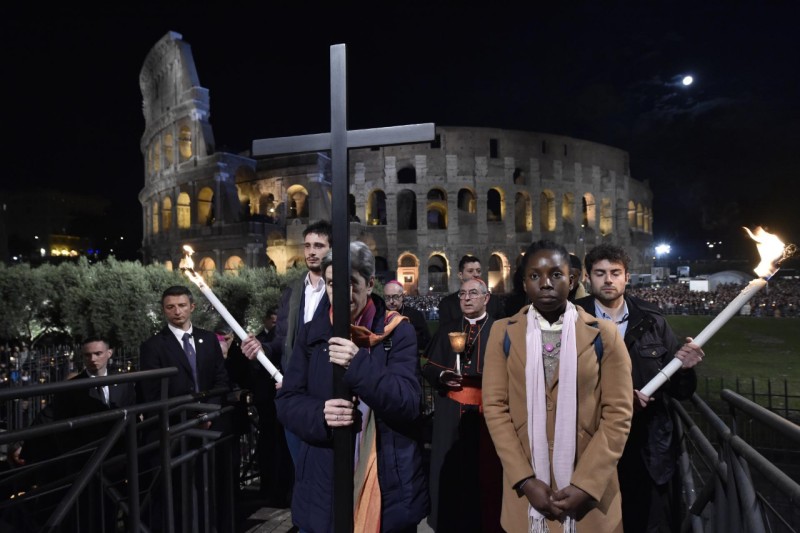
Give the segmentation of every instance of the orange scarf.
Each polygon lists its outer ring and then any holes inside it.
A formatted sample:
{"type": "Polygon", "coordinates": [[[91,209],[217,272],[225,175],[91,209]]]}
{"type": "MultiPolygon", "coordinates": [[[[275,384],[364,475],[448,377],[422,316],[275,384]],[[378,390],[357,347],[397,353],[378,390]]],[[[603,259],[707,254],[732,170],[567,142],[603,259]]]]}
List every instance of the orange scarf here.
{"type": "MultiPolygon", "coordinates": [[[[360,434],[360,445],[354,473],[354,531],[368,533],[379,533],[381,528],[381,518],[382,504],[378,473],[376,435],[377,431],[374,413],[370,407],[364,417],[365,423],[360,434]]],[[[392,333],[397,326],[408,318],[395,311],[387,311],[384,320],[384,332],[380,334],[373,333],[365,324],[372,324],[376,311],[373,301],[369,299],[365,308],[355,325],[350,326],[351,341],[359,347],[370,348],[375,346],[392,333]]],[[[332,307],[329,315],[332,323],[332,307]]]]}
{"type": "MultiPolygon", "coordinates": [[[[359,324],[370,323],[375,314],[375,309],[374,304],[370,298],[360,317],[356,320],[357,324],[351,324],[350,331],[351,341],[359,347],[364,348],[369,348],[374,346],[383,341],[384,338],[390,335],[399,324],[404,321],[408,321],[408,318],[395,311],[387,311],[385,315],[384,326],[384,332],[380,334],[373,333],[367,326],[359,324]]],[[[329,313],[331,323],[333,323],[333,308],[331,307],[329,313]]]]}

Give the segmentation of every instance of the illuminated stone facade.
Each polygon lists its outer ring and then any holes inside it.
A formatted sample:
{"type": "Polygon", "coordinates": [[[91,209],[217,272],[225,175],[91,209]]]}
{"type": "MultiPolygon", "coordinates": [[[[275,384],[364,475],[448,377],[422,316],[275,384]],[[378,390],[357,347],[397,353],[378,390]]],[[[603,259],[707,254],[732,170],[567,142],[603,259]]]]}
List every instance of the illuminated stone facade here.
{"type": "MultiPolygon", "coordinates": [[[[350,235],[370,244],[377,258],[378,271],[384,276],[397,276],[411,293],[444,292],[456,289],[458,260],[467,253],[480,257],[487,279],[494,292],[510,292],[513,269],[527,245],[538,238],[552,238],[580,256],[597,243],[610,242],[624,246],[633,259],[632,272],[649,272],[652,262],[652,193],[648,185],[630,177],[628,153],[616,148],[564,136],[499,129],[437,126],[435,142],[350,150],[350,235]]],[[[230,271],[242,266],[274,265],[280,272],[302,261],[302,231],[310,221],[331,217],[329,160],[325,154],[306,154],[258,159],[215,151],[209,116],[208,90],[200,87],[189,47],[176,33],[169,33],[149,53],[141,77],[146,129],[141,142],[145,163],[145,186],[139,197],[143,207],[144,260],[177,265],[182,244],[190,243],[197,253],[195,260],[203,271],[230,271]]]]}

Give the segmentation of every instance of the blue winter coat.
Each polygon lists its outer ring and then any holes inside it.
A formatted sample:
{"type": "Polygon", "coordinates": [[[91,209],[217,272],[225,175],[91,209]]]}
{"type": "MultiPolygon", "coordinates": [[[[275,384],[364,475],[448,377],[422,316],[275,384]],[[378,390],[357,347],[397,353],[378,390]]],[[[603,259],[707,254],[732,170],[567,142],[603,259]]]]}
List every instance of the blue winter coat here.
{"type": "MultiPolygon", "coordinates": [[[[422,462],[420,412],[422,394],[415,331],[409,322],[402,322],[387,340],[369,349],[360,348],[344,375],[345,382],[360,399],[374,410],[377,426],[378,475],[382,498],[381,530],[388,533],[418,524],[429,512],[427,481],[422,462]]],[[[329,362],[328,341],[333,335],[328,313],[329,303],[323,302],[314,319],[301,327],[295,345],[291,364],[276,398],[278,417],[283,425],[302,439],[295,469],[295,482],[292,503],[293,522],[302,530],[319,533],[333,531],[333,471],[334,455],[332,433],[324,419],[324,402],[333,396],[333,365],[329,362]]],[[[377,310],[372,332],[379,333],[383,331],[386,304],[380,298],[372,296],[377,310]]]]}

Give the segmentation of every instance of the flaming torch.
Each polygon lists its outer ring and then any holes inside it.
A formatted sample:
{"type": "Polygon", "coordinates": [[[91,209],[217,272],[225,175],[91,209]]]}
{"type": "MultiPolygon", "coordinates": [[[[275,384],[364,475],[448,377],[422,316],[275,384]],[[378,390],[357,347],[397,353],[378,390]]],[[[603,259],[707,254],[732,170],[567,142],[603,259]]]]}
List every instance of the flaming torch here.
{"type": "MultiPolygon", "coordinates": [[[[194,252],[192,248],[188,245],[183,245],[184,255],[179,265],[180,270],[196,285],[226,322],[234,331],[241,340],[245,340],[248,335],[220,301],[208,286],[202,276],[195,272],[193,268],[194,264],[191,257],[194,252]]],[[[267,370],[270,375],[276,382],[281,383],[283,378],[282,374],[278,370],[266,356],[262,350],[259,350],[257,357],[258,362],[267,370]]]]}
{"type": "MultiPolygon", "coordinates": [[[[765,231],[759,226],[752,233],[748,228],[744,228],[752,239],[756,242],[761,261],[754,271],[759,277],[751,281],[725,308],[721,313],[714,318],[693,341],[697,345],[702,346],[747,302],[760,290],[766,286],[768,281],[779,269],[782,262],[792,256],[797,249],[793,244],[785,245],[775,236],[765,231]]],[[[639,391],[649,397],[659,388],[683,365],[678,358],[674,359],[639,391]]]]}

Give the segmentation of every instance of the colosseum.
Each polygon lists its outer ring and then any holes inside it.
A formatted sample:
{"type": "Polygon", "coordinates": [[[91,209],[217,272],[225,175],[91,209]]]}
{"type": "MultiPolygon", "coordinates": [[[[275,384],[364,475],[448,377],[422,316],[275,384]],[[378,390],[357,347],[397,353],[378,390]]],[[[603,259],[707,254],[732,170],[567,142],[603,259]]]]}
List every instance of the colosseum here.
{"type": "MultiPolygon", "coordinates": [[[[579,257],[600,241],[624,245],[633,260],[631,272],[649,272],[652,265],[652,193],[648,185],[631,177],[628,153],[616,148],[566,136],[501,129],[437,126],[433,142],[354,149],[349,151],[350,235],[372,246],[380,279],[398,278],[412,295],[456,290],[458,260],[467,253],[481,258],[489,285],[496,294],[510,291],[513,271],[528,243],[542,237],[560,242],[579,257]]],[[[254,158],[248,153],[236,154],[216,151],[210,119],[209,91],[200,85],[190,47],[179,34],[170,31],[149,52],[140,74],[145,130],[140,143],[145,162],[145,184],[139,195],[143,210],[143,258],[146,263],[159,262],[171,269],[180,258],[182,244],[192,244],[198,268],[206,275],[240,268],[272,265],[280,272],[303,262],[302,231],[310,221],[331,218],[330,162],[325,152],[254,158]]]]}

